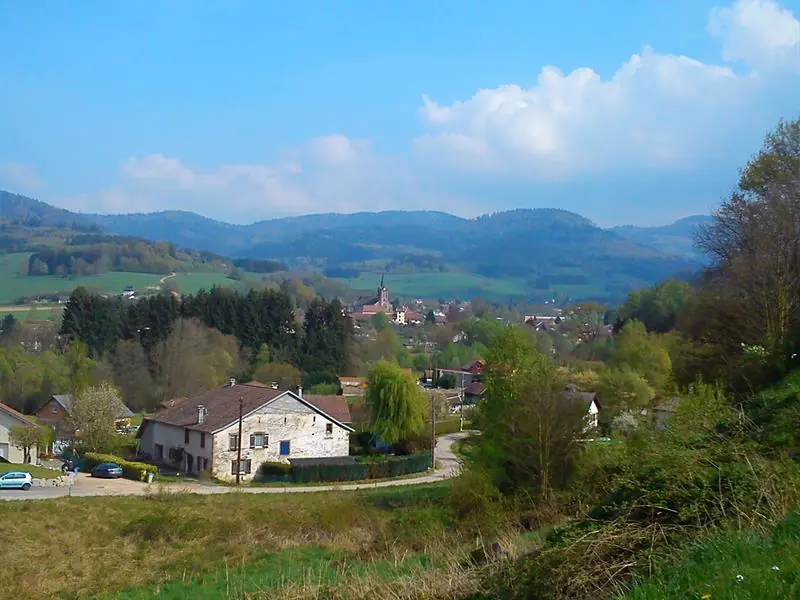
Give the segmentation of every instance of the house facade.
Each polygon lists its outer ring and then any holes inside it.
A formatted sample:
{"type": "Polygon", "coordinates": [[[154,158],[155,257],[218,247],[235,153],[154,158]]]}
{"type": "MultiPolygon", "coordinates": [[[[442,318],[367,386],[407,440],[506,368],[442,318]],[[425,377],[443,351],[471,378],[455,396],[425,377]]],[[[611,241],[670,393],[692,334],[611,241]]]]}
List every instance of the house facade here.
{"type": "MultiPolygon", "coordinates": [[[[72,410],[72,396],[68,394],[54,395],[42,406],[36,411],[35,415],[38,421],[53,428],[55,435],[53,450],[54,454],[59,454],[72,443],[73,432],[69,429],[68,418],[72,410]]],[[[119,399],[119,413],[114,423],[117,428],[128,426],[133,415],[132,411],[119,399]]]]}
{"type": "MultiPolygon", "coordinates": [[[[12,463],[23,463],[25,458],[23,449],[17,447],[10,441],[10,431],[13,427],[21,425],[23,426],[34,427],[34,425],[20,413],[7,405],[0,403],[0,458],[12,463]]],[[[37,449],[33,446],[30,453],[30,463],[37,464],[37,449]]]]}
{"type": "Polygon", "coordinates": [[[221,480],[232,480],[238,472],[243,480],[251,480],[263,462],[285,462],[297,458],[343,457],[349,455],[349,435],[354,430],[344,423],[350,419],[346,401],[343,396],[303,397],[301,393],[273,389],[259,384],[232,383],[192,398],[185,399],[145,420],[137,433],[141,441],[141,453],[145,459],[172,466],[185,473],[196,474],[206,472],[221,480]]]}

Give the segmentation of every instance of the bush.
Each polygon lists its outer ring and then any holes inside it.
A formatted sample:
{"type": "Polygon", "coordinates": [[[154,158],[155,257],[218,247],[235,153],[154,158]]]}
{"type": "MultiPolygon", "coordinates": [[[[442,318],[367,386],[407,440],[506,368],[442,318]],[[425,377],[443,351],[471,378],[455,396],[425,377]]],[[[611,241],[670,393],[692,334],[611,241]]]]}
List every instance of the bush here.
{"type": "Polygon", "coordinates": [[[84,464],[84,468],[88,471],[92,469],[99,464],[104,463],[117,463],[123,470],[123,477],[137,481],[145,481],[148,472],[157,475],[157,466],[145,463],[128,461],[114,455],[95,453],[90,452],[83,455],[84,464]]]}
{"type": "Polygon", "coordinates": [[[287,482],[291,481],[292,467],[289,463],[273,462],[269,461],[261,464],[254,478],[255,482],[287,482]]]}
{"type": "Polygon", "coordinates": [[[390,456],[363,457],[356,463],[316,463],[297,465],[269,462],[263,463],[256,476],[257,482],[275,482],[279,481],[299,483],[346,481],[359,481],[401,476],[422,472],[431,467],[431,454],[427,452],[420,452],[404,456],[390,456]]]}

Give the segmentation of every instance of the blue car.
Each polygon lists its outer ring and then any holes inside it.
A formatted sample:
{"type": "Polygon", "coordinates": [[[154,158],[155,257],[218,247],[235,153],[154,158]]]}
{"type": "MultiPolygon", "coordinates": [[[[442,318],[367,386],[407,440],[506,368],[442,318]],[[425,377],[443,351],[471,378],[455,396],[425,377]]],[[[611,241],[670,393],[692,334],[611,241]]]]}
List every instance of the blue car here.
{"type": "Polygon", "coordinates": [[[91,476],[101,478],[118,478],[123,476],[123,470],[117,463],[103,463],[98,465],[91,470],[91,476]]]}
{"type": "Polygon", "coordinates": [[[0,477],[0,489],[21,489],[27,491],[32,487],[32,478],[30,474],[25,472],[8,472],[0,477]]]}

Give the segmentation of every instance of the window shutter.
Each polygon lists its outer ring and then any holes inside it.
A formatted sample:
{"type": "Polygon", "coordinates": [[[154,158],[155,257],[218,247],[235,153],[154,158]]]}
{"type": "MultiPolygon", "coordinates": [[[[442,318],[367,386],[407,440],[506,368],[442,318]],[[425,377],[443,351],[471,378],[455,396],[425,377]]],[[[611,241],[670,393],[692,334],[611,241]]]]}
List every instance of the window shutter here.
{"type": "Polygon", "coordinates": [[[256,436],[253,434],[251,434],[250,437],[250,448],[252,449],[256,447],[256,436]]]}

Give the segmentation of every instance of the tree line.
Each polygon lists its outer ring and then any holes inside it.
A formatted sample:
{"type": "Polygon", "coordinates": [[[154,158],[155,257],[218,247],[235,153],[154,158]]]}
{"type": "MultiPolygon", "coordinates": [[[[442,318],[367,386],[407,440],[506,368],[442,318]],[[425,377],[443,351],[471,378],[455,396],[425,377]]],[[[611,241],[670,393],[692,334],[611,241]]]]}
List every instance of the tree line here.
{"type": "MultiPolygon", "coordinates": [[[[91,359],[108,362],[117,375],[114,381],[130,381],[130,385],[121,385],[132,390],[148,381],[159,381],[162,391],[154,395],[166,400],[187,386],[174,382],[183,379],[191,379],[200,386],[196,391],[201,391],[234,375],[245,379],[257,376],[266,383],[296,384],[299,377],[320,383],[337,381],[336,377],[347,371],[352,351],[352,323],[343,305],[337,300],[314,299],[308,304],[303,322],[296,320],[292,299],[283,292],[272,290],[252,290],[244,294],[225,288],[215,288],[179,298],[169,294],[162,294],[133,301],[99,296],[79,287],[72,293],[64,311],[60,333],[65,340],[83,342],[91,359]]],[[[149,397],[140,404],[152,404],[158,398],[149,397]]]]}

